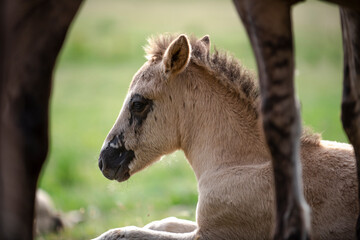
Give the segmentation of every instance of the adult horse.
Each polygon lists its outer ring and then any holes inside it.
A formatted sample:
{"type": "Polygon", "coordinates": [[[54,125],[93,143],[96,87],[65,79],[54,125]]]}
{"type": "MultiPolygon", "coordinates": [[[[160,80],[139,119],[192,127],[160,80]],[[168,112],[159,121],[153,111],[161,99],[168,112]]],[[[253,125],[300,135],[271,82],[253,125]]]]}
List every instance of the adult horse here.
{"type": "Polygon", "coordinates": [[[34,205],[38,177],[47,154],[48,146],[48,115],[49,99],[52,82],[53,67],[66,35],[69,26],[81,4],[82,0],[65,0],[59,1],[43,0],[39,1],[17,0],[0,0],[0,7],[0,152],[0,239],[23,240],[33,239],[34,205]]]}
{"type": "MultiPolygon", "coordinates": [[[[302,239],[309,238],[309,214],[307,205],[303,198],[301,179],[301,170],[299,156],[300,143],[299,138],[301,126],[297,101],[294,96],[294,87],[293,83],[294,63],[293,44],[291,20],[291,6],[302,0],[233,0],[250,38],[257,62],[262,98],[262,111],[264,130],[267,143],[271,152],[274,172],[276,195],[277,218],[274,239],[302,239]]],[[[357,161],[357,176],[360,181],[360,81],[360,2],[356,0],[326,0],[340,5],[340,11],[342,26],[344,57],[344,83],[342,109],[342,121],[344,129],[350,141],[354,147],[357,161]]],[[[357,231],[357,239],[360,239],[360,217],[356,225],[357,231]]],[[[360,189],[358,189],[359,198],[360,202],[360,189]]]]}
{"type": "MultiPolygon", "coordinates": [[[[208,36],[198,39],[184,36],[165,35],[150,41],[147,50],[148,60],[135,75],[118,118],[103,144],[99,159],[99,166],[104,176],[111,180],[124,181],[159,159],[164,155],[179,149],[183,150],[197,178],[199,195],[196,223],[170,218],[157,222],[151,223],[143,228],[129,227],[111,230],[100,236],[97,240],[134,239],[212,240],[245,239],[270,239],[274,218],[274,187],[270,152],[268,151],[259,113],[259,90],[254,76],[233,58],[218,52],[209,55],[210,41],[208,36]]],[[[303,133],[301,143],[301,157],[304,168],[304,184],[305,196],[312,209],[312,236],[316,239],[354,239],[357,213],[357,188],[355,159],[351,145],[320,140],[317,134],[303,133]]]]}

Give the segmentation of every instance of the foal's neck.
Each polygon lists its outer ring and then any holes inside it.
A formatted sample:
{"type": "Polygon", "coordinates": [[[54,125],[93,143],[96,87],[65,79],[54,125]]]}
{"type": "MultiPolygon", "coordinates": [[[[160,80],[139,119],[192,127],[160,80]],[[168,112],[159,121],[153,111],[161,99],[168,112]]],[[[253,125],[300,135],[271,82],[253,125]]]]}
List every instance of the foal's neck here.
{"type": "Polygon", "coordinates": [[[181,146],[194,170],[198,178],[205,171],[218,168],[222,166],[245,165],[262,163],[269,160],[268,153],[265,146],[263,134],[259,119],[249,108],[245,100],[240,98],[236,93],[230,91],[210,75],[197,70],[188,74],[184,74],[180,82],[184,93],[179,113],[180,119],[180,140],[181,146]]]}

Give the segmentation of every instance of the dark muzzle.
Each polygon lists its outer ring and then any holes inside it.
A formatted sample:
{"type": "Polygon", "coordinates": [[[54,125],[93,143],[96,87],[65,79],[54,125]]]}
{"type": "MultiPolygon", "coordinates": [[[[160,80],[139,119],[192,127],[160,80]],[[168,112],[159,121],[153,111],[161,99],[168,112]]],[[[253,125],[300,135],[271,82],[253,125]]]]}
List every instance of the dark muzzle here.
{"type": "Polygon", "coordinates": [[[101,151],[99,158],[99,167],[105,177],[111,180],[116,180],[120,182],[126,180],[130,177],[129,170],[129,163],[133,160],[135,156],[133,150],[127,150],[124,146],[123,141],[121,137],[115,136],[108,144],[108,145],[105,149],[101,151]]]}

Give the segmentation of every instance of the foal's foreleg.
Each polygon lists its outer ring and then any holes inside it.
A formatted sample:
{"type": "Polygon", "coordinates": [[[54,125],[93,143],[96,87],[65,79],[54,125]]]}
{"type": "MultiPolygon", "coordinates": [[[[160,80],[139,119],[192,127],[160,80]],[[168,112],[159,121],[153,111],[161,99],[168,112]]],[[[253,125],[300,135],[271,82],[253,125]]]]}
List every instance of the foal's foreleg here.
{"type": "MultiPolygon", "coordinates": [[[[342,106],[342,119],[343,127],[350,141],[354,147],[357,165],[357,172],[358,182],[360,182],[360,13],[350,9],[340,8],[342,27],[344,58],[344,79],[343,86],[344,84],[342,106]]],[[[356,227],[357,239],[360,239],[360,212],[359,215],[356,227]]],[[[360,183],[358,186],[358,197],[360,203],[360,183]]]]}
{"type": "Polygon", "coordinates": [[[130,226],[132,227],[127,227],[115,229],[111,229],[100,236],[92,240],[200,240],[201,238],[196,231],[191,232],[187,233],[175,233],[160,231],[153,230],[142,228],[134,227],[130,226]]]}
{"type": "Polygon", "coordinates": [[[187,220],[180,219],[173,217],[168,217],[170,218],[166,218],[159,221],[154,221],[144,226],[145,229],[149,229],[158,231],[162,231],[176,233],[186,233],[195,231],[197,229],[197,225],[195,222],[187,220]]]}
{"type": "Polygon", "coordinates": [[[308,232],[310,227],[308,208],[303,196],[300,160],[299,154],[301,126],[298,105],[294,95],[293,71],[294,67],[293,46],[290,7],[296,1],[270,0],[234,0],[235,5],[248,32],[257,61],[260,82],[262,102],[262,113],[264,130],[267,143],[272,156],[276,196],[276,218],[275,239],[305,239],[309,236],[308,232]]]}

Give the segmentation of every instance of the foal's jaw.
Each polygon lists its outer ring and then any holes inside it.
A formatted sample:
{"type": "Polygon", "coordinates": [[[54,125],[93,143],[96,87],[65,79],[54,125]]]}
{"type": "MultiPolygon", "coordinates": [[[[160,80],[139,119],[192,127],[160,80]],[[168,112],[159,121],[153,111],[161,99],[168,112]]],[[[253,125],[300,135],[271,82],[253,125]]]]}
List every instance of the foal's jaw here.
{"type": "Polygon", "coordinates": [[[125,181],[130,178],[130,171],[129,164],[134,160],[135,156],[134,152],[131,150],[127,150],[123,144],[122,135],[118,136],[115,136],[111,141],[107,143],[107,146],[104,146],[100,154],[99,159],[99,167],[102,172],[104,176],[110,180],[116,180],[120,182],[125,181]]]}

